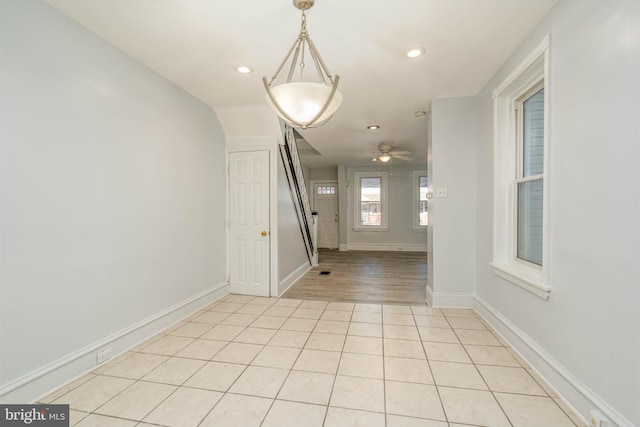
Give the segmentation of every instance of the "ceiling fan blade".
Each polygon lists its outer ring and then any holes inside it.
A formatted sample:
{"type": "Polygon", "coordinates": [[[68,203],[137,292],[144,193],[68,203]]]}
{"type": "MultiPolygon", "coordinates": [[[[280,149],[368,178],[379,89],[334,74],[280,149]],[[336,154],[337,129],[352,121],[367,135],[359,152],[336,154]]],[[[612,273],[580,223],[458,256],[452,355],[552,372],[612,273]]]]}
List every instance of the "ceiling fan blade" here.
{"type": "Polygon", "coordinates": [[[393,155],[392,157],[396,159],[407,161],[413,161],[414,159],[414,158],[406,156],[400,155],[393,155]]]}
{"type": "Polygon", "coordinates": [[[408,151],[391,151],[390,154],[395,155],[411,155],[412,153],[408,151]]]}

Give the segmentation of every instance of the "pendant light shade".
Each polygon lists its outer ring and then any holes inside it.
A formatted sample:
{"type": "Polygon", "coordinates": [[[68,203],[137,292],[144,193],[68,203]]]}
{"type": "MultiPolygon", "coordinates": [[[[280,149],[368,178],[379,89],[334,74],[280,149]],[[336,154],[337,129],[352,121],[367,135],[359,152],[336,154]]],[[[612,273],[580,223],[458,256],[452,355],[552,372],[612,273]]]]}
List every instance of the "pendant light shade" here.
{"type": "Polygon", "coordinates": [[[283,120],[295,126],[304,128],[320,126],[329,120],[340,106],[342,101],[342,94],[337,91],[333,91],[332,87],[321,83],[307,82],[292,82],[278,85],[270,89],[271,94],[267,93],[266,98],[267,102],[277,113],[283,120]]]}
{"type": "Polygon", "coordinates": [[[343,96],[337,89],[340,76],[332,76],[319,54],[306,29],[306,19],[305,10],[313,6],[314,0],[293,0],[295,6],[302,10],[302,21],[300,33],[294,44],[271,80],[263,79],[266,95],[267,104],[271,106],[281,118],[292,126],[305,129],[322,125],[330,119],[342,103],[343,96]],[[311,58],[318,76],[315,80],[305,80],[305,58],[311,58]],[[286,64],[290,64],[288,73],[284,83],[273,85],[286,64]],[[299,74],[299,80],[294,80],[295,74],[299,74]]]}

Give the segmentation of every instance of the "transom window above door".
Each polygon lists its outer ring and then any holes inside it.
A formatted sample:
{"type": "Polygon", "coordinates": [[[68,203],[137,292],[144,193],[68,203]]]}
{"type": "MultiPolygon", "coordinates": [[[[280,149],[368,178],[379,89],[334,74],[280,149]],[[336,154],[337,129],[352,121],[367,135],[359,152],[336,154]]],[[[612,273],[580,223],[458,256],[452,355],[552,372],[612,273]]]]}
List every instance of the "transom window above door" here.
{"type": "Polygon", "coordinates": [[[328,185],[326,186],[318,186],[316,190],[316,194],[319,195],[335,195],[336,193],[336,187],[332,185],[328,185]]]}

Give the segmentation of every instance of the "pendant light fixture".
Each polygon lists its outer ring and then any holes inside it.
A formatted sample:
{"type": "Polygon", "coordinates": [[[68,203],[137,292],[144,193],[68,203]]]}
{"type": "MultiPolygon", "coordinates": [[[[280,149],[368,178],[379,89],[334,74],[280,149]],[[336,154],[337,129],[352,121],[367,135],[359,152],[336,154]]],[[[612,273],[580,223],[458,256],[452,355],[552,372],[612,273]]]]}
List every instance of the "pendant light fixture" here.
{"type": "Polygon", "coordinates": [[[338,75],[331,75],[310,37],[306,28],[306,16],[305,11],[312,7],[315,0],[293,0],[294,6],[302,11],[301,30],[291,49],[270,81],[263,77],[263,82],[267,93],[266,100],[281,118],[294,127],[305,129],[319,126],[325,123],[332,117],[342,102],[342,94],[337,90],[339,79],[338,75]],[[315,68],[318,77],[314,80],[305,80],[305,69],[307,65],[306,61],[309,57],[315,68]],[[286,78],[284,83],[273,85],[286,64],[290,64],[286,78]]]}

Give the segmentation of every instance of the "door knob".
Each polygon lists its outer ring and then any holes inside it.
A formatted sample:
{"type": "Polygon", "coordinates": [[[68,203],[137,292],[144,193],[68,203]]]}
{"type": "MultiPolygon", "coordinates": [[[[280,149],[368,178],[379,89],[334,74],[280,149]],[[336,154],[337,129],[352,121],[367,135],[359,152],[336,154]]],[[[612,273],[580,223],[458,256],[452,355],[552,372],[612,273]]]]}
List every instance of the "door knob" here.
{"type": "Polygon", "coordinates": [[[267,236],[268,232],[267,234],[267,231],[262,231],[261,234],[263,237],[267,236]]]}

